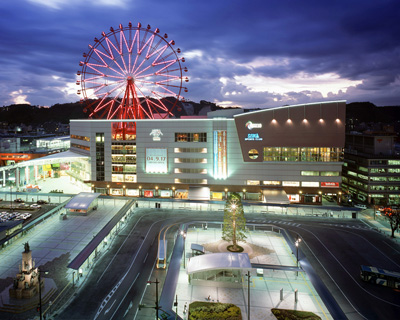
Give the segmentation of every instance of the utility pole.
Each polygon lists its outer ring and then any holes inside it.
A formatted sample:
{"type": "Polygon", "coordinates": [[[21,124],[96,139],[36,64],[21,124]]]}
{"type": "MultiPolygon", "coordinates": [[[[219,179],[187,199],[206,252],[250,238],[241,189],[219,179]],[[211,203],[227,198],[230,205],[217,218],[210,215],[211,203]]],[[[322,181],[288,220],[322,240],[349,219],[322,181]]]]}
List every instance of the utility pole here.
{"type": "Polygon", "coordinates": [[[250,320],[250,272],[249,270],[247,274],[248,280],[248,320],[250,320]]]}

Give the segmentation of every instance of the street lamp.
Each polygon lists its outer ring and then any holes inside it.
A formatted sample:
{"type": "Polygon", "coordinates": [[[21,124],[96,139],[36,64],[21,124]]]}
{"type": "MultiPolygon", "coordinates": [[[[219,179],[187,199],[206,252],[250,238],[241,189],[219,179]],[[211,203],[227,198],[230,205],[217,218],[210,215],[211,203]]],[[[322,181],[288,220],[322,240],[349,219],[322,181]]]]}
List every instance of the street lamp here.
{"type": "MultiPolygon", "coordinates": [[[[14,211],[13,210],[12,194],[12,184],[14,180],[15,182],[15,177],[11,177],[9,176],[8,180],[10,181],[10,212],[14,211]]],[[[10,173],[8,174],[10,175],[10,173]]]]}
{"type": "Polygon", "coordinates": [[[43,271],[39,269],[38,268],[38,273],[39,289],[39,308],[40,316],[40,320],[42,320],[42,303],[41,286],[42,286],[41,279],[41,273],[48,274],[48,272],[47,271],[43,271]]]}
{"type": "MultiPolygon", "coordinates": [[[[296,250],[296,266],[298,269],[299,265],[298,250],[299,245],[301,241],[301,238],[299,236],[298,234],[295,242],[296,250]]],[[[296,276],[298,275],[298,271],[296,271],[296,276]]]]}
{"type": "Polygon", "coordinates": [[[183,254],[184,256],[183,261],[184,269],[185,267],[185,245],[186,235],[186,231],[185,233],[182,229],[181,234],[182,238],[183,236],[183,245],[184,243],[183,254]]]}
{"type": "MultiPolygon", "coordinates": [[[[155,283],[156,285],[156,296],[155,305],[154,309],[156,310],[156,319],[159,319],[159,311],[161,308],[161,306],[159,306],[158,295],[158,284],[160,283],[156,277],[156,281],[147,281],[147,285],[149,286],[150,284],[155,283]]],[[[139,310],[141,310],[141,308],[146,308],[146,305],[142,304],[139,304],[139,310]]],[[[153,308],[152,306],[151,308],[153,308]]]]}

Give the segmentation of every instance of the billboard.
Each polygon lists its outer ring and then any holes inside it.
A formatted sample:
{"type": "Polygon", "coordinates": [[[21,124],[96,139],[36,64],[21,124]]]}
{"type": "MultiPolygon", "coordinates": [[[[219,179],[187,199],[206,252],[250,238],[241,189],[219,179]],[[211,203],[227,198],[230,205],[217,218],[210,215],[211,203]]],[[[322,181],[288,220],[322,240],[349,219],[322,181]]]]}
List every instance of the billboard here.
{"type": "Polygon", "coordinates": [[[167,148],[146,148],[146,156],[145,160],[146,166],[146,173],[168,173],[168,169],[167,148]]]}

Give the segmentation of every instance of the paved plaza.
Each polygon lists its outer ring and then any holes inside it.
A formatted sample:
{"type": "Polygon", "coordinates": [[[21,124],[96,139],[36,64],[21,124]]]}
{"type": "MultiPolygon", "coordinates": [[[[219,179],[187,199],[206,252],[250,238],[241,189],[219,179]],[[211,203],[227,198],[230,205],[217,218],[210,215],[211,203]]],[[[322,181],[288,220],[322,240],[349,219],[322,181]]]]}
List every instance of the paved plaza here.
{"type": "Polygon", "coordinates": [[[0,252],[0,278],[15,277],[19,270],[19,266],[22,258],[23,244],[28,241],[32,252],[32,256],[35,261],[36,266],[40,266],[66,253],[70,253],[69,262],[77,255],[125,204],[126,200],[110,199],[98,199],[99,203],[98,210],[90,212],[87,216],[81,215],[68,215],[67,220],[60,220],[58,214],[53,215],[52,217],[39,224],[23,237],[19,238],[0,252]]]}
{"type": "MultiPolygon", "coordinates": [[[[250,311],[252,320],[276,319],[271,312],[272,308],[292,309],[313,312],[323,319],[333,319],[306,274],[301,271],[297,277],[295,272],[276,270],[263,270],[263,275],[258,275],[254,269],[251,274],[250,295],[250,311]],[[298,289],[298,300],[296,303],[294,291],[298,289]],[[283,288],[283,301],[280,300],[280,292],[283,288]]],[[[187,314],[183,314],[185,305],[195,301],[206,301],[209,296],[213,302],[232,303],[241,308],[243,319],[247,319],[248,297],[247,277],[243,275],[243,286],[239,288],[225,288],[217,285],[213,281],[206,286],[198,285],[189,285],[188,276],[182,262],[180,270],[176,292],[178,299],[178,314],[183,319],[187,319],[187,314]]],[[[269,249],[270,253],[266,255],[260,255],[251,259],[252,263],[274,264],[285,266],[296,266],[296,258],[281,234],[274,232],[252,231],[247,233],[247,242],[269,249]]],[[[185,251],[187,260],[191,257],[191,243],[204,245],[219,241],[222,234],[220,228],[210,228],[206,229],[189,227],[186,238],[185,251]]],[[[147,304],[154,300],[152,292],[146,290],[143,301],[147,304]]],[[[151,318],[152,311],[145,312],[141,311],[137,319],[151,318]]]]}

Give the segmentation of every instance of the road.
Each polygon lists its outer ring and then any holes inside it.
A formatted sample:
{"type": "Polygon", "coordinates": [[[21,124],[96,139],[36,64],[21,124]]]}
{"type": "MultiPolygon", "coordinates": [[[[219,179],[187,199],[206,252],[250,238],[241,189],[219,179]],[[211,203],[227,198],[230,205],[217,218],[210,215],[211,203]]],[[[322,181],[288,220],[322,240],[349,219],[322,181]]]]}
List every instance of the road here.
{"type": "MultiPolygon", "coordinates": [[[[290,216],[258,215],[247,215],[247,222],[255,225],[266,224],[275,224],[288,230],[293,238],[298,234],[302,237],[301,250],[306,256],[322,280],[327,286],[349,319],[393,319],[400,313],[400,292],[361,281],[359,274],[360,264],[373,265],[396,271],[400,269],[400,251],[388,239],[366,227],[362,222],[350,219],[320,219],[290,216]]],[[[56,319],[115,319],[132,318],[143,295],[144,289],[153,269],[157,253],[157,234],[162,227],[170,224],[187,222],[200,217],[193,212],[147,209],[139,209],[107,254],[98,262],[87,282],[80,291],[77,297],[56,319]]],[[[202,221],[222,221],[223,212],[208,214],[201,212],[202,221]]],[[[161,280],[164,271],[157,270],[161,280]]],[[[172,235],[177,229],[171,229],[172,235]]]]}

